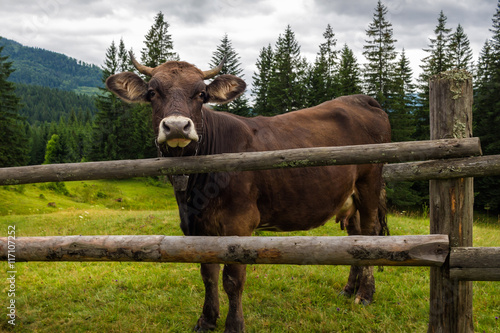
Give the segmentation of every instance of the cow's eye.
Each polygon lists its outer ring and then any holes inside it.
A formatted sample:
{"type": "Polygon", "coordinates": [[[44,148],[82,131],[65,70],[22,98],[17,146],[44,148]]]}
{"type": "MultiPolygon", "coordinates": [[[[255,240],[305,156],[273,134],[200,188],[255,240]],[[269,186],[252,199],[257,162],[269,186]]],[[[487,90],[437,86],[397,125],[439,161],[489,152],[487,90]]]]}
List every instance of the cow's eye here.
{"type": "Polygon", "coordinates": [[[199,97],[203,100],[205,100],[206,96],[206,93],[203,91],[199,93],[199,97]]]}
{"type": "Polygon", "coordinates": [[[147,95],[148,100],[151,100],[155,95],[156,94],[154,90],[148,90],[147,95]]]}

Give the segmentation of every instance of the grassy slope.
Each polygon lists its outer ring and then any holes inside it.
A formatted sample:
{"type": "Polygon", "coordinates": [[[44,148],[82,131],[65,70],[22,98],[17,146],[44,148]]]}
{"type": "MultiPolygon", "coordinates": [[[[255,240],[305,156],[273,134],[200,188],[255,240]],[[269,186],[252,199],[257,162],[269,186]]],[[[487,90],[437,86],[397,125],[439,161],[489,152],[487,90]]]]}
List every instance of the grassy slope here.
{"type": "MultiPolygon", "coordinates": [[[[203,288],[197,264],[113,263],[63,263],[32,262],[17,264],[16,298],[18,314],[18,332],[185,332],[191,328],[201,311],[203,299],[203,288]]],[[[423,332],[427,330],[429,281],[428,268],[385,267],[384,272],[376,272],[377,288],[374,304],[364,307],[353,304],[352,300],[337,295],[346,281],[349,268],[342,266],[307,266],[255,265],[247,267],[248,279],[244,295],[247,332],[423,332]]],[[[0,188],[0,235],[6,235],[8,225],[16,225],[17,236],[93,234],[157,234],[180,235],[179,219],[171,188],[154,186],[143,181],[129,180],[66,183],[72,197],[64,196],[47,189],[45,185],[31,185],[0,188]],[[55,202],[56,207],[49,207],[48,202],[55,202]]],[[[500,332],[500,300],[500,284],[492,282],[474,282],[474,317],[476,332],[500,332]]],[[[389,218],[392,235],[428,234],[428,220],[392,214],[389,218]]],[[[500,246],[500,227],[482,222],[475,225],[474,246],[500,246]]],[[[297,235],[345,235],[334,222],[308,232],[293,233],[297,235]]],[[[227,301],[221,289],[221,318],[217,332],[223,332],[223,322],[227,309],[227,301]]],[[[0,308],[7,302],[7,284],[3,284],[0,295],[0,308]]],[[[8,324],[2,319],[0,329],[10,328],[8,324]]],[[[261,235],[273,234],[261,231],[261,235]]]]}

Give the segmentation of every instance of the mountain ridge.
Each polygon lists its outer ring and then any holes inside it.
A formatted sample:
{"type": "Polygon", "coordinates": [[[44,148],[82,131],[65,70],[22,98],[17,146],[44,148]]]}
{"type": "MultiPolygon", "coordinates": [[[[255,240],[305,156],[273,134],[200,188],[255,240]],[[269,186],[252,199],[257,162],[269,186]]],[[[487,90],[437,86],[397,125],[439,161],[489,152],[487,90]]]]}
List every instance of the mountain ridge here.
{"type": "Polygon", "coordinates": [[[95,94],[103,87],[102,78],[102,70],[97,66],[93,64],[89,64],[63,54],[41,48],[25,46],[18,42],[4,37],[0,37],[0,47],[4,47],[1,55],[8,56],[8,60],[13,62],[12,66],[15,70],[8,79],[12,82],[46,87],[87,94],[95,94]]]}

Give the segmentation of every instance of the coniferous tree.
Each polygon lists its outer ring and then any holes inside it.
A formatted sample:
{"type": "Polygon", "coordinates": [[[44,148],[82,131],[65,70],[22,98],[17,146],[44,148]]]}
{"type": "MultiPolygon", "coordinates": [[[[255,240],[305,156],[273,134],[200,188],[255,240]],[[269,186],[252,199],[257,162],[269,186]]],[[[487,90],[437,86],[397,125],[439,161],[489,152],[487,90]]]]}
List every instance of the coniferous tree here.
{"type": "Polygon", "coordinates": [[[268,98],[271,110],[275,114],[280,114],[300,109],[306,106],[307,91],[304,82],[306,81],[307,63],[300,55],[300,47],[290,26],[288,25],[283,35],[280,35],[276,43],[272,71],[269,83],[269,91],[268,98]]]}
{"type": "Polygon", "coordinates": [[[338,96],[350,95],[354,94],[358,94],[362,92],[362,82],[360,69],[355,56],[352,50],[345,44],[340,53],[340,58],[338,72],[336,79],[337,92],[338,96]]]}
{"type": "Polygon", "coordinates": [[[415,86],[413,82],[413,72],[410,65],[409,59],[406,57],[405,50],[403,49],[399,60],[396,65],[394,80],[394,93],[391,104],[391,108],[389,111],[389,118],[391,123],[392,133],[392,142],[412,141],[415,129],[414,124],[414,114],[416,105],[415,86]]]}
{"type": "Polygon", "coordinates": [[[23,120],[18,113],[21,106],[19,97],[15,93],[15,88],[14,84],[8,81],[9,77],[14,71],[12,68],[12,62],[7,62],[8,56],[2,56],[3,46],[0,49],[0,141],[0,167],[17,166],[26,165],[29,160],[29,137],[23,120]]]}
{"type": "MultiPolygon", "coordinates": [[[[112,160],[120,158],[118,150],[118,142],[116,134],[117,128],[117,120],[121,102],[117,97],[106,89],[102,88],[102,93],[97,97],[96,104],[98,111],[95,118],[92,138],[93,138],[91,154],[89,156],[91,160],[112,160]]],[[[114,40],[106,51],[104,66],[102,68],[102,81],[105,82],[108,77],[118,72],[119,65],[117,56],[118,52],[114,40]]]]}
{"type": "MultiPolygon", "coordinates": [[[[474,134],[480,137],[482,148],[484,154],[500,154],[500,133],[497,128],[500,128],[500,104],[500,1],[498,1],[497,10],[493,17],[493,24],[491,29],[492,37],[485,44],[482,50],[478,66],[478,81],[476,85],[474,100],[474,113],[475,125],[474,134]]],[[[500,212],[500,177],[485,177],[476,179],[475,184],[475,191],[479,193],[475,198],[476,207],[482,209],[490,209],[497,212],[500,212]]]]}
{"type": "Polygon", "coordinates": [[[312,106],[317,105],[323,102],[337,97],[337,90],[335,77],[337,73],[337,55],[338,51],[335,49],[337,41],[334,33],[329,23],[323,35],[325,42],[320,44],[318,53],[314,64],[310,73],[308,91],[309,89],[307,105],[312,106]]]}
{"type": "MultiPolygon", "coordinates": [[[[227,34],[225,34],[213,55],[209,67],[212,68],[218,66],[223,59],[227,58],[219,74],[221,75],[225,74],[229,74],[237,76],[241,78],[243,77],[243,70],[241,67],[240,57],[233,47],[231,42],[227,34]]],[[[228,112],[242,116],[250,116],[250,108],[248,104],[248,100],[245,95],[241,95],[239,98],[229,103],[221,105],[215,105],[213,108],[218,111],[223,111],[228,112]]]]}
{"type": "Polygon", "coordinates": [[[40,124],[30,125],[31,148],[29,164],[34,165],[43,164],[45,155],[46,144],[48,140],[48,122],[44,122],[40,124]]]}
{"type": "MultiPolygon", "coordinates": [[[[391,103],[391,108],[388,112],[392,130],[391,134],[393,142],[411,141],[415,130],[414,123],[414,115],[416,103],[415,87],[413,81],[413,74],[409,60],[406,56],[404,48],[396,65],[394,80],[394,94],[391,103]]],[[[402,208],[420,207],[422,201],[426,196],[425,192],[421,191],[422,184],[409,181],[404,182],[387,183],[387,197],[390,204],[402,208]]],[[[426,185],[425,191],[429,192],[426,185]]]]}
{"type": "Polygon", "coordinates": [[[129,58],[129,54],[126,49],[123,39],[120,39],[117,56],[117,68],[118,72],[124,72],[131,71],[132,69],[130,65],[131,61],[129,58]]]}
{"type": "Polygon", "coordinates": [[[430,54],[423,59],[422,60],[422,65],[420,65],[423,71],[419,77],[420,86],[419,99],[420,106],[417,110],[416,117],[416,125],[415,140],[426,140],[430,138],[429,117],[429,84],[428,84],[430,77],[439,73],[449,70],[451,67],[449,47],[449,36],[451,29],[446,27],[447,18],[441,10],[438,19],[438,24],[434,31],[435,37],[430,39],[430,43],[428,48],[423,50],[430,54]]]}
{"type": "Polygon", "coordinates": [[[390,108],[391,100],[393,96],[393,79],[395,64],[395,60],[397,56],[394,45],[396,41],[393,36],[392,24],[386,20],[386,16],[388,12],[387,7],[379,0],[373,17],[373,21],[366,32],[368,38],[364,47],[364,55],[368,61],[365,65],[365,82],[367,94],[375,98],[381,105],[386,110],[390,108]]]}
{"type": "MultiPolygon", "coordinates": [[[[493,59],[492,54],[492,46],[490,40],[486,40],[480,52],[479,59],[476,67],[474,85],[476,91],[481,88],[484,83],[489,82],[492,74],[491,68],[494,64],[492,63],[493,59]]],[[[476,121],[475,117],[473,121],[476,121]]]]}
{"type": "Polygon", "coordinates": [[[252,94],[254,97],[254,113],[260,115],[270,115],[274,114],[269,102],[269,97],[270,83],[272,72],[272,68],[274,56],[270,43],[268,46],[261,49],[256,65],[258,72],[255,72],[253,76],[253,81],[252,94]]]}
{"type": "Polygon", "coordinates": [[[441,10],[438,19],[438,24],[434,31],[435,37],[429,39],[430,41],[429,47],[423,50],[430,54],[422,60],[423,64],[421,66],[424,72],[422,76],[427,79],[431,76],[448,70],[452,67],[449,54],[450,33],[452,29],[446,27],[447,18],[441,10]]]}
{"type": "Polygon", "coordinates": [[[455,32],[451,35],[449,43],[449,52],[450,62],[452,67],[458,69],[464,69],[472,73],[473,65],[473,60],[472,51],[470,47],[470,43],[468,38],[464,31],[463,27],[459,23],[455,32]]]}
{"type": "Polygon", "coordinates": [[[160,11],[154,18],[154,23],[145,37],[145,41],[144,42],[146,46],[142,51],[142,57],[141,59],[143,64],[150,67],[155,67],[167,61],[174,60],[179,60],[178,54],[173,51],[173,43],[172,38],[168,31],[169,26],[168,22],[165,21],[163,13],[160,11]]]}

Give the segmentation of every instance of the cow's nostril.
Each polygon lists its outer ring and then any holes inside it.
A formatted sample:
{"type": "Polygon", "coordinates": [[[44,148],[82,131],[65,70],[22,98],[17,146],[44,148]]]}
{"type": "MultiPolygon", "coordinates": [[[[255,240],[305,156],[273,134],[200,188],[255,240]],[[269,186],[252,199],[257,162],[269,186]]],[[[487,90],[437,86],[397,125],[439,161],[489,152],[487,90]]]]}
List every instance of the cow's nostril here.
{"type": "Polygon", "coordinates": [[[191,122],[189,122],[184,126],[183,130],[186,134],[187,133],[191,130],[191,122]]]}
{"type": "Polygon", "coordinates": [[[165,121],[164,123],[163,121],[162,126],[166,133],[170,133],[171,129],[170,128],[165,121]]]}

